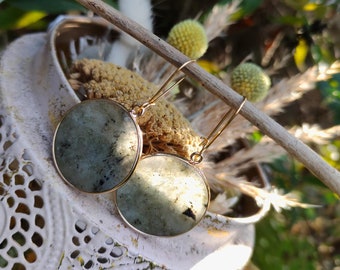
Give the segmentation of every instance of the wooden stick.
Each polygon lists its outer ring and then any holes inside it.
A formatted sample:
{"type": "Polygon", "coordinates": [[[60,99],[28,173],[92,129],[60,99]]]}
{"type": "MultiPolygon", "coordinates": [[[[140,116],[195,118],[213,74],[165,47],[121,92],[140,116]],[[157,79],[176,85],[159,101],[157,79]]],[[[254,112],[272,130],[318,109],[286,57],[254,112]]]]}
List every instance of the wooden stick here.
{"type": "MultiPolygon", "coordinates": [[[[271,118],[253,106],[250,102],[246,102],[240,113],[245,118],[280,145],[289,153],[302,163],[329,188],[340,196],[340,173],[323,160],[320,156],[306,145],[286,131],[285,129],[271,118]]],[[[103,18],[113,24],[124,32],[130,35],[177,67],[189,60],[186,56],[155,35],[122,14],[107,4],[99,0],[76,0],[81,4],[103,18]]],[[[199,82],[207,89],[222,99],[230,106],[237,109],[244,98],[234,91],[220,80],[205,71],[196,64],[190,64],[190,67],[183,68],[183,72],[199,82]]]]}

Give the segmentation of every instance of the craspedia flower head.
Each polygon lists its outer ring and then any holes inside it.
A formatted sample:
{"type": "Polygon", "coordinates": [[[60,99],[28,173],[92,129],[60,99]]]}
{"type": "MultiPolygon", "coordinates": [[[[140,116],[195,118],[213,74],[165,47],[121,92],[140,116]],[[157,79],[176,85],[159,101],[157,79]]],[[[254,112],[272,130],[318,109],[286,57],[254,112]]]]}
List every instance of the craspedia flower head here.
{"type": "Polygon", "coordinates": [[[205,30],[201,24],[197,21],[189,19],[181,22],[177,24],[170,30],[167,41],[169,44],[173,46],[187,56],[192,59],[197,59],[201,57],[206,51],[208,47],[208,43],[206,34],[205,30]]]}
{"type": "Polygon", "coordinates": [[[265,98],[267,94],[271,84],[269,76],[258,66],[252,63],[242,63],[236,67],[233,71],[231,75],[231,86],[235,91],[244,96],[250,101],[255,102],[260,101],[265,98]]]}

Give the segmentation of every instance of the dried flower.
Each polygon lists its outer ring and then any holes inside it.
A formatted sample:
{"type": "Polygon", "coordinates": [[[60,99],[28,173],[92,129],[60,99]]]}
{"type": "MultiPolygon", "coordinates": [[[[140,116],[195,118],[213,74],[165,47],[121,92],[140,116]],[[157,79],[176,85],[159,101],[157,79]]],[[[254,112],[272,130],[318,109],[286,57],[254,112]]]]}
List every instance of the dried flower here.
{"type": "MultiPolygon", "coordinates": [[[[145,80],[137,74],[127,69],[105,62],[98,60],[93,60],[84,59],[74,62],[72,68],[70,76],[70,83],[77,92],[83,87],[86,91],[88,98],[107,98],[112,99],[121,104],[130,111],[136,105],[142,104],[150,99],[158,90],[157,86],[145,80]]],[[[196,151],[201,141],[200,136],[195,133],[186,119],[176,108],[173,104],[163,99],[158,101],[155,105],[151,107],[140,117],[138,117],[138,123],[144,134],[144,152],[150,153],[155,152],[164,152],[176,154],[188,158],[192,152],[196,151]]]]}
{"type": "Polygon", "coordinates": [[[229,183],[227,184],[235,188],[239,189],[242,193],[254,198],[259,207],[268,207],[271,205],[277,212],[281,212],[282,209],[289,209],[293,207],[309,208],[316,207],[321,207],[318,205],[308,204],[299,202],[299,199],[296,193],[292,193],[282,194],[282,190],[276,189],[278,188],[273,187],[269,190],[257,187],[252,183],[244,181],[238,181],[227,177],[222,173],[217,175],[217,179],[229,183]]]}
{"type": "Polygon", "coordinates": [[[188,56],[189,58],[194,59],[200,58],[206,51],[208,47],[208,43],[206,34],[205,30],[201,24],[197,21],[188,19],[177,24],[170,30],[167,41],[171,45],[176,48],[184,54],[188,56]]]}
{"type": "Polygon", "coordinates": [[[270,79],[267,74],[264,73],[260,67],[254,64],[250,63],[242,63],[233,70],[231,77],[231,85],[233,89],[239,93],[244,96],[249,100],[254,102],[262,100],[267,94],[270,87],[270,79]]]}

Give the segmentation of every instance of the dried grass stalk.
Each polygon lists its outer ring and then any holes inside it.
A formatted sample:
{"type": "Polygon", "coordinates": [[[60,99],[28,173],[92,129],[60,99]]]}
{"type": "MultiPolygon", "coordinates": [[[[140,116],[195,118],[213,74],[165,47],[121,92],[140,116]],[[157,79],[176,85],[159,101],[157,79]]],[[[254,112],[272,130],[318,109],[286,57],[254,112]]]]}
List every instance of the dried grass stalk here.
{"type": "MultiPolygon", "coordinates": [[[[283,79],[271,88],[267,97],[262,101],[254,105],[269,115],[275,115],[283,111],[286,106],[292,102],[300,98],[305,93],[314,89],[314,86],[317,79],[317,72],[316,68],[312,68],[303,73],[287,79],[283,79]]],[[[197,130],[205,135],[207,131],[211,130],[214,127],[216,120],[221,118],[229,108],[225,103],[217,98],[215,97],[214,106],[207,106],[200,111],[191,122],[195,130],[197,130]]],[[[254,126],[245,119],[241,117],[237,117],[228,128],[218,139],[215,144],[210,147],[207,153],[216,151],[220,148],[233,142],[238,138],[246,137],[247,135],[255,130],[254,126]]],[[[223,79],[228,83],[228,78],[223,79]]]]}
{"type": "Polygon", "coordinates": [[[293,193],[282,194],[280,190],[275,188],[268,190],[261,188],[257,187],[252,183],[244,181],[236,181],[232,179],[228,178],[223,174],[219,174],[221,175],[217,175],[217,179],[223,182],[228,182],[229,185],[233,186],[241,191],[242,193],[254,198],[259,206],[270,205],[279,213],[282,209],[289,209],[293,207],[299,207],[306,208],[315,207],[319,207],[321,206],[309,204],[300,203],[297,194],[293,193]]]}
{"type": "Polygon", "coordinates": [[[226,5],[215,5],[211,12],[209,14],[204,23],[204,27],[206,31],[208,41],[210,41],[219,36],[226,30],[228,26],[232,24],[231,16],[237,12],[239,8],[239,5],[241,1],[232,1],[230,4],[226,5]]]}
{"type": "Polygon", "coordinates": [[[334,126],[330,128],[326,129],[322,129],[317,125],[315,125],[303,124],[302,127],[295,127],[290,130],[290,132],[296,136],[298,138],[307,143],[313,143],[317,144],[322,145],[329,143],[332,139],[339,138],[340,136],[340,125],[334,126]]]}
{"type": "Polygon", "coordinates": [[[224,170],[227,170],[235,175],[239,175],[242,172],[250,168],[259,163],[269,163],[285,154],[285,150],[274,142],[275,141],[263,139],[262,141],[249,148],[245,148],[240,150],[230,157],[219,162],[214,165],[216,172],[220,172],[224,170]]]}
{"type": "Polygon", "coordinates": [[[268,95],[266,99],[256,104],[257,108],[261,109],[269,115],[273,116],[283,111],[286,106],[292,102],[300,98],[304,94],[309,91],[314,89],[315,84],[317,80],[318,73],[316,67],[309,69],[303,73],[299,74],[287,79],[283,79],[274,85],[270,90],[268,95]]]}

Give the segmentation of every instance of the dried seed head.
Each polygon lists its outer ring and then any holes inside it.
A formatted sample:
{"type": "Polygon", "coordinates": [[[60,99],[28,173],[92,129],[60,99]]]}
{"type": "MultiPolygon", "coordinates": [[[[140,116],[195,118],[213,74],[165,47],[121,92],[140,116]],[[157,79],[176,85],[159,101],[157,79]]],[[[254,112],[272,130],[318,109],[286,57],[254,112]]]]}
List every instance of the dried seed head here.
{"type": "MultiPolygon", "coordinates": [[[[93,59],[84,59],[74,62],[71,71],[71,78],[73,73],[77,74],[78,82],[85,90],[89,97],[96,97],[112,99],[126,107],[130,112],[137,104],[142,104],[150,99],[158,90],[158,86],[145,80],[140,76],[132,71],[114,64],[93,59]]],[[[142,116],[138,117],[138,123],[143,133],[144,153],[149,153],[162,152],[176,154],[189,159],[190,154],[198,149],[201,142],[200,136],[192,129],[190,124],[177,108],[170,102],[165,99],[160,99],[155,106],[151,106],[142,116]]]]}
{"type": "Polygon", "coordinates": [[[258,66],[254,64],[250,63],[242,63],[233,70],[231,77],[231,86],[235,91],[244,96],[250,101],[255,102],[260,101],[265,98],[267,94],[270,87],[270,79],[268,75],[264,73],[262,69],[258,66]]]}
{"type": "Polygon", "coordinates": [[[191,59],[197,59],[201,57],[206,51],[208,47],[208,43],[206,34],[205,30],[201,24],[197,21],[188,19],[177,24],[170,30],[167,41],[168,43],[176,48],[191,59]]]}

